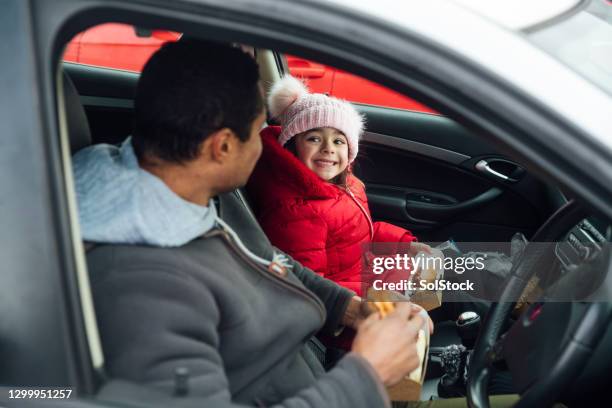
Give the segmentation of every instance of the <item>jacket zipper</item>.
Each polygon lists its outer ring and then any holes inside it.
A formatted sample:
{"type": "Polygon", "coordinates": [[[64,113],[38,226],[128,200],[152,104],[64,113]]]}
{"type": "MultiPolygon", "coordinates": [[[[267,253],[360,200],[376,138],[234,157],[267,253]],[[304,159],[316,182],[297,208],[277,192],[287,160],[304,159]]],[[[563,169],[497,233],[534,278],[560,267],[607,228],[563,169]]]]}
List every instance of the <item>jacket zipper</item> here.
{"type": "Polygon", "coordinates": [[[202,237],[207,238],[213,237],[220,235],[226,243],[239,257],[267,279],[275,282],[304,298],[315,305],[324,324],[326,319],[326,312],[322,302],[311,293],[290,282],[285,278],[278,276],[252,260],[238,247],[227,233],[221,229],[213,229],[202,237]]]}
{"type": "Polygon", "coordinates": [[[367,220],[370,232],[370,239],[373,240],[374,238],[374,229],[373,222],[368,213],[365,209],[357,199],[352,192],[349,187],[346,187],[346,191],[348,194],[359,208],[367,220]]]}

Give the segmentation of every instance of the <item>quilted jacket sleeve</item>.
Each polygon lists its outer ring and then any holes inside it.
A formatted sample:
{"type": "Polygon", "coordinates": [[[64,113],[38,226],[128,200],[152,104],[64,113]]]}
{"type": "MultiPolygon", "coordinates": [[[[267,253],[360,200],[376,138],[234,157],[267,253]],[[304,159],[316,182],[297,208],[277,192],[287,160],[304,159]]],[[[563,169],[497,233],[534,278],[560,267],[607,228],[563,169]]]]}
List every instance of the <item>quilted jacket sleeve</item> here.
{"type": "Polygon", "coordinates": [[[384,242],[407,243],[417,241],[417,238],[409,231],[403,228],[384,222],[374,222],[374,233],[373,242],[384,242]]]}
{"type": "Polygon", "coordinates": [[[293,204],[280,206],[280,207],[261,215],[259,220],[261,225],[272,244],[290,255],[298,262],[320,275],[325,276],[327,269],[327,260],[326,247],[328,227],[324,219],[307,203],[291,203],[293,204]]]}

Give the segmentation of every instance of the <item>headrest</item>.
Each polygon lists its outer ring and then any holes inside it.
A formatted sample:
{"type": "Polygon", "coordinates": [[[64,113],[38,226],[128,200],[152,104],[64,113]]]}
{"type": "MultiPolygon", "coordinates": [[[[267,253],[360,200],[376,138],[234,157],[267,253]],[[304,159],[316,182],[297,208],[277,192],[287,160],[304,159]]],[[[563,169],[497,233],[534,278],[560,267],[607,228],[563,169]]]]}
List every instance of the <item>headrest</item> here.
{"type": "Polygon", "coordinates": [[[67,123],[67,128],[70,142],[71,152],[73,154],[92,143],[89,125],[85,112],[78,93],[74,84],[65,71],[63,73],[63,90],[65,111],[67,123]]]}

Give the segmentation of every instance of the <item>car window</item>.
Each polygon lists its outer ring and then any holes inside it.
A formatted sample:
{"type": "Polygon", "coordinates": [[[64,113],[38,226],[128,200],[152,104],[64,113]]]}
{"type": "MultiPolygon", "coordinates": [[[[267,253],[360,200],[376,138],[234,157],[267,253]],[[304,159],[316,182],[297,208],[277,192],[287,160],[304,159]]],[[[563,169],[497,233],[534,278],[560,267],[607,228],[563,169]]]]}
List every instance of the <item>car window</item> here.
{"type": "Polygon", "coordinates": [[[385,87],[361,77],[339,69],[318,63],[302,58],[290,55],[285,55],[290,75],[303,79],[307,84],[311,92],[325,94],[357,103],[429,113],[436,113],[434,110],[416,101],[385,87]]]}
{"type": "Polygon", "coordinates": [[[182,34],[170,31],[141,29],[130,25],[114,23],[109,23],[95,26],[76,35],[67,46],[63,57],[65,61],[109,68],[140,72],[151,55],[166,42],[178,40],[182,34]]]}

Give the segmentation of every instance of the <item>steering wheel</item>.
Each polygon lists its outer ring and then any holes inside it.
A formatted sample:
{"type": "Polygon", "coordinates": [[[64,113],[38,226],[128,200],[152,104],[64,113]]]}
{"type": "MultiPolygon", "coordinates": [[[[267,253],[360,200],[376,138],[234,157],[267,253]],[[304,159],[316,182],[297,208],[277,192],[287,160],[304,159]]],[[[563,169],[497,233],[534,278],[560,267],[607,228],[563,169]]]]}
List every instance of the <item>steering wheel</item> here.
{"type": "Polygon", "coordinates": [[[612,316],[612,305],[608,302],[583,303],[533,302],[503,335],[502,330],[509,319],[516,302],[530,280],[543,266],[542,261],[549,262],[556,241],[587,216],[579,204],[572,200],[555,212],[534,234],[531,242],[548,244],[528,244],[523,254],[513,267],[498,301],[492,305],[483,323],[470,360],[467,384],[467,401],[471,408],[489,408],[488,385],[495,370],[495,363],[505,360],[512,376],[513,382],[521,396],[515,407],[550,406],[568,385],[575,380],[588,361],[590,356],[605,332],[612,316]]]}

